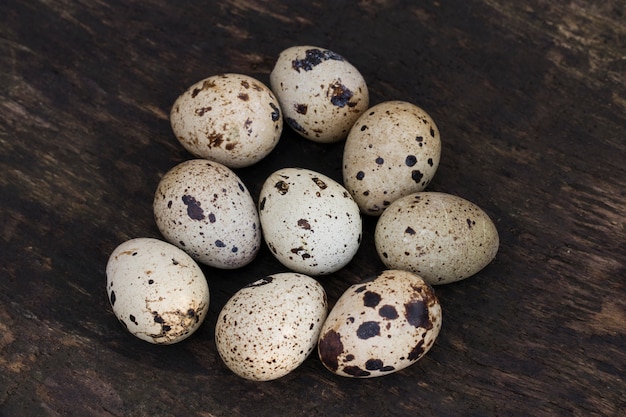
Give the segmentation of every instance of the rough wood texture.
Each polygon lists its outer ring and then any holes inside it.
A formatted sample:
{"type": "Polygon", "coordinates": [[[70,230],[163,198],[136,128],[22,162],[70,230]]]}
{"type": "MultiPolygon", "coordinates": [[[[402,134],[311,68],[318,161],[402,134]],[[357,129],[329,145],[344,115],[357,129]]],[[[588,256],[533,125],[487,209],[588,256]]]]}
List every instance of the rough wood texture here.
{"type": "MultiPolygon", "coordinates": [[[[0,5],[0,416],[229,416],[274,415],[619,416],[626,407],[626,219],[626,24],[626,5],[623,1],[463,0],[416,2],[407,0],[317,1],[137,1],[5,0],[0,5]],[[354,381],[329,374],[314,354],[295,372],[275,382],[253,383],[234,376],[221,364],[214,346],[214,321],[222,305],[241,285],[282,269],[265,249],[251,266],[233,272],[205,269],[212,292],[211,314],[195,336],[176,346],[152,346],[127,334],[112,314],[105,292],[104,266],[112,249],[127,238],[158,235],[150,205],[160,175],[189,156],[174,139],[167,116],[174,99],[196,80],[221,72],[245,73],[266,81],[279,51],[296,43],[328,47],[348,58],[368,80],[373,104],[390,98],[411,101],[426,109],[440,126],[443,143],[442,163],[430,189],[460,195],[480,205],[493,217],[501,236],[501,249],[494,263],[469,280],[436,288],[444,310],[444,327],[433,349],[419,363],[389,377],[354,381]]],[[[281,166],[300,166],[315,169],[339,180],[342,145],[315,145],[286,130],[277,150],[256,166],[238,171],[256,196],[264,177],[281,166]]],[[[373,248],[374,219],[366,219],[364,242],[355,260],[342,271],[321,280],[332,302],[351,284],[382,268],[373,248]]]]}

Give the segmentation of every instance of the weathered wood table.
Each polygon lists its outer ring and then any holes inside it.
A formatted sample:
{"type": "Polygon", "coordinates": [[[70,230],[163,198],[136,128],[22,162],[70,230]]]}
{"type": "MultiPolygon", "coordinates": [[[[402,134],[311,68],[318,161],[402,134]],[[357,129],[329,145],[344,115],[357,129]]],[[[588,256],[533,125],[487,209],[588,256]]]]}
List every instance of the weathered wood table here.
{"type": "MultiPolygon", "coordinates": [[[[311,416],[428,415],[465,416],[622,416],[626,407],[626,3],[617,0],[556,2],[534,0],[348,1],[134,1],[4,0],[0,8],[0,416],[206,416],[301,415],[311,416]],[[430,112],[441,130],[443,149],[441,164],[430,189],[455,194],[477,203],[496,221],[502,243],[495,261],[473,278],[436,288],[444,311],[443,329],[432,350],[414,366],[382,378],[356,380],[338,377],[325,370],[314,353],[296,371],[274,382],[256,383],[238,378],[223,365],[216,352],[213,330],[218,312],[233,292],[255,279],[284,270],[265,248],[253,263],[235,272],[204,268],[211,290],[210,315],[195,335],[178,345],[156,346],[138,340],[124,330],[111,311],[105,291],[105,265],[111,251],[124,240],[139,236],[159,237],[151,207],[154,190],[163,172],[191,157],[174,138],[167,118],[174,99],[194,82],[216,73],[235,72],[251,75],[266,83],[279,51],[299,43],[327,47],[343,55],[361,71],[369,85],[372,105],[391,98],[413,102],[430,112]]],[[[276,151],[256,165],[236,171],[256,196],[265,177],[284,165],[312,168],[340,181],[342,144],[320,145],[304,140],[286,127],[276,151]]],[[[363,243],[355,259],[343,270],[321,279],[331,303],[350,285],[384,268],[373,247],[374,218],[365,218],[363,243]]]]}

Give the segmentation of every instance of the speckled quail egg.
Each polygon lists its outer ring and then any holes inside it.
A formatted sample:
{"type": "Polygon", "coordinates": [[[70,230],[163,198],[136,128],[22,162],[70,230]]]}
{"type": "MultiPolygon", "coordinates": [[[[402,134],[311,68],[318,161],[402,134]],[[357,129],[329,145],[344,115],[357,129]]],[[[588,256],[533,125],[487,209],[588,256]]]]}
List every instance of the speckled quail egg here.
{"type": "Polygon", "coordinates": [[[434,121],[424,110],[413,104],[401,101],[387,101],[372,107],[359,118],[351,129],[345,144],[343,156],[343,182],[365,215],[379,215],[395,200],[403,196],[423,190],[432,180],[439,165],[441,150],[440,134],[434,121]]]}
{"type": "Polygon", "coordinates": [[[173,131],[179,142],[196,157],[213,160],[232,168],[238,168],[251,165],[259,161],[270,153],[279,141],[283,125],[282,117],[278,101],[270,89],[258,80],[246,75],[229,73],[209,77],[194,84],[176,99],[170,113],[170,120],[173,131]]]}
{"type": "Polygon", "coordinates": [[[287,124],[300,135],[315,142],[326,143],[334,142],[344,139],[356,119],[369,107],[369,94],[365,80],[356,68],[341,56],[333,51],[313,46],[293,46],[281,52],[270,75],[270,85],[279,100],[287,124]]]}
{"type": "Polygon", "coordinates": [[[499,238],[497,230],[491,219],[483,210],[473,203],[457,196],[438,192],[422,192],[409,195],[395,201],[379,218],[375,230],[375,243],[377,251],[387,268],[403,269],[415,272],[432,285],[449,283],[461,280],[476,274],[493,260],[499,248],[499,238]]]}
{"type": "Polygon", "coordinates": [[[327,301],[324,289],[316,280],[305,275],[289,272],[272,275],[256,281],[241,289],[225,304],[218,317],[215,330],[216,346],[220,356],[228,368],[241,377],[252,380],[264,381],[277,379],[296,369],[309,355],[315,348],[321,327],[327,314],[327,301]]]}
{"type": "Polygon", "coordinates": [[[173,344],[186,338],[196,331],[205,319],[209,304],[209,288],[203,272],[195,261],[187,254],[175,246],[161,240],[150,238],[135,238],[120,244],[111,254],[106,267],[107,284],[106,289],[113,311],[124,327],[136,337],[154,344],[173,344]]]}
{"type": "Polygon", "coordinates": [[[403,369],[414,363],[430,350],[438,336],[442,323],[442,313],[440,305],[431,286],[418,276],[408,271],[386,270],[371,280],[353,285],[339,298],[329,314],[320,333],[318,348],[319,357],[326,368],[341,376],[363,378],[383,376],[403,369]]]}
{"type": "Polygon", "coordinates": [[[264,182],[259,198],[259,215],[265,241],[273,254],[282,264],[293,271],[313,275],[329,274],[338,270],[347,265],[356,253],[361,242],[362,221],[358,206],[347,191],[340,184],[328,177],[317,172],[300,168],[284,168],[273,173],[264,182]]]}
{"type": "Polygon", "coordinates": [[[254,201],[241,179],[229,168],[217,162],[201,159],[187,160],[169,170],[162,178],[155,193],[153,208],[156,224],[166,240],[184,250],[199,262],[218,268],[231,269],[242,267],[252,261],[260,250],[261,238],[258,215],[254,201]]]}

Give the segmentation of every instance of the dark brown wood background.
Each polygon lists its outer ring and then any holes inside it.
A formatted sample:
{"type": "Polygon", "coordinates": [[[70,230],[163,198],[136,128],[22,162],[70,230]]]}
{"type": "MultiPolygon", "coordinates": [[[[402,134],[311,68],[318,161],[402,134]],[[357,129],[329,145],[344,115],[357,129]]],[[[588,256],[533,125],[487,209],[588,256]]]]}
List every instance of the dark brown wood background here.
{"type": "MultiPolygon", "coordinates": [[[[369,415],[512,416],[621,416],[626,408],[626,170],[626,5],[624,1],[464,0],[259,1],[69,0],[3,0],[0,11],[0,416],[365,416],[369,415]],[[255,383],[238,378],[222,365],[214,345],[214,320],[227,299],[244,284],[283,269],[265,249],[252,264],[235,272],[205,268],[212,294],[210,314],[198,333],[176,346],[153,346],[127,334],[112,313],[105,292],[105,266],[109,253],[124,240],[139,236],[159,237],[150,206],[159,177],[176,164],[190,157],[172,135],[167,114],[176,97],[195,81],[222,72],[246,73],[266,83],[279,51],[299,43],[327,47],[345,56],[362,72],[369,85],[372,104],[391,99],[408,100],[426,109],[438,123],[443,141],[442,161],[430,189],[459,195],[480,205],[496,222],[502,243],[496,260],[477,275],[461,282],[435,288],[444,310],[444,327],[433,349],[417,364],[390,376],[367,380],[344,379],[325,370],[315,354],[290,375],[273,382],[255,383]]],[[[287,128],[275,152],[257,165],[237,171],[256,197],[265,176],[282,166],[302,166],[340,180],[342,144],[318,145],[300,138],[287,128]]],[[[352,283],[383,269],[373,247],[374,219],[366,219],[363,244],[354,260],[344,270],[321,279],[332,303],[352,283]]]]}

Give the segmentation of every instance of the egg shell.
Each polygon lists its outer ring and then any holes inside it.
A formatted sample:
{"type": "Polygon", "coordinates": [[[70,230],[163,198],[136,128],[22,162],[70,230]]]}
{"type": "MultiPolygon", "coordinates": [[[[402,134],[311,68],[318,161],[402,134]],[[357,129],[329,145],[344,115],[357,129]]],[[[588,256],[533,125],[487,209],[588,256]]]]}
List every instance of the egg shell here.
{"type": "Polygon", "coordinates": [[[256,281],[241,289],[229,299],[220,312],[216,323],[215,334],[218,353],[228,368],[241,377],[252,380],[265,381],[277,379],[296,369],[314,350],[321,327],[327,315],[327,299],[323,287],[310,276],[289,272],[271,275],[256,281]]]}
{"type": "Polygon", "coordinates": [[[170,113],[170,120],[173,131],[179,142],[192,154],[196,157],[213,160],[232,168],[239,168],[249,166],[261,160],[271,152],[279,141],[283,126],[283,121],[279,103],[277,99],[268,87],[256,79],[246,75],[229,73],[209,77],[194,84],[176,99],[170,113]]]}
{"type": "Polygon", "coordinates": [[[365,80],[358,70],[340,55],[327,49],[313,46],[294,46],[282,51],[270,75],[270,85],[281,105],[286,123],[300,135],[315,142],[326,143],[335,142],[345,138],[350,128],[359,116],[369,107],[369,93],[365,80]]]}
{"type": "Polygon", "coordinates": [[[293,271],[313,275],[325,275],[336,271],[348,264],[359,248],[362,230],[362,221],[358,206],[344,187],[330,178],[317,172],[300,168],[284,168],[273,173],[264,182],[259,199],[259,215],[265,241],[273,254],[282,264],[293,271]]]}
{"type": "Polygon", "coordinates": [[[218,268],[227,269],[239,268],[249,263],[256,257],[261,245],[261,234],[256,206],[248,190],[241,179],[229,168],[217,162],[201,159],[187,160],[165,173],[158,185],[153,203],[153,208],[156,224],[166,240],[182,249],[199,262],[218,268]]]}
{"type": "Polygon", "coordinates": [[[359,118],[349,132],[344,148],[343,157],[343,182],[361,209],[364,214],[378,216],[395,200],[406,195],[424,190],[434,177],[440,161],[441,149],[440,133],[433,119],[422,109],[414,104],[402,101],[387,101],[372,107],[359,118]]]}
{"type": "Polygon", "coordinates": [[[403,269],[417,273],[432,285],[449,283],[461,280],[476,274],[493,260],[498,250],[499,240],[497,229],[488,215],[479,207],[473,203],[458,196],[436,192],[422,192],[409,195],[395,201],[379,218],[375,230],[375,244],[377,251],[383,262],[388,268],[403,269]]]}
{"type": "Polygon", "coordinates": [[[107,283],[106,288],[109,300],[114,313],[125,328],[132,334],[138,338],[154,344],[173,344],[185,339],[195,332],[205,319],[209,305],[209,288],[203,272],[195,261],[183,251],[175,246],[161,240],[150,238],[135,238],[122,243],[112,252],[106,266],[107,283]]]}
{"type": "Polygon", "coordinates": [[[318,354],[325,367],[339,376],[362,378],[378,377],[399,371],[418,361],[434,344],[442,325],[442,313],[440,304],[431,286],[418,276],[407,271],[393,270],[385,270],[371,280],[352,285],[344,292],[331,310],[321,330],[318,345],[318,354]]]}

